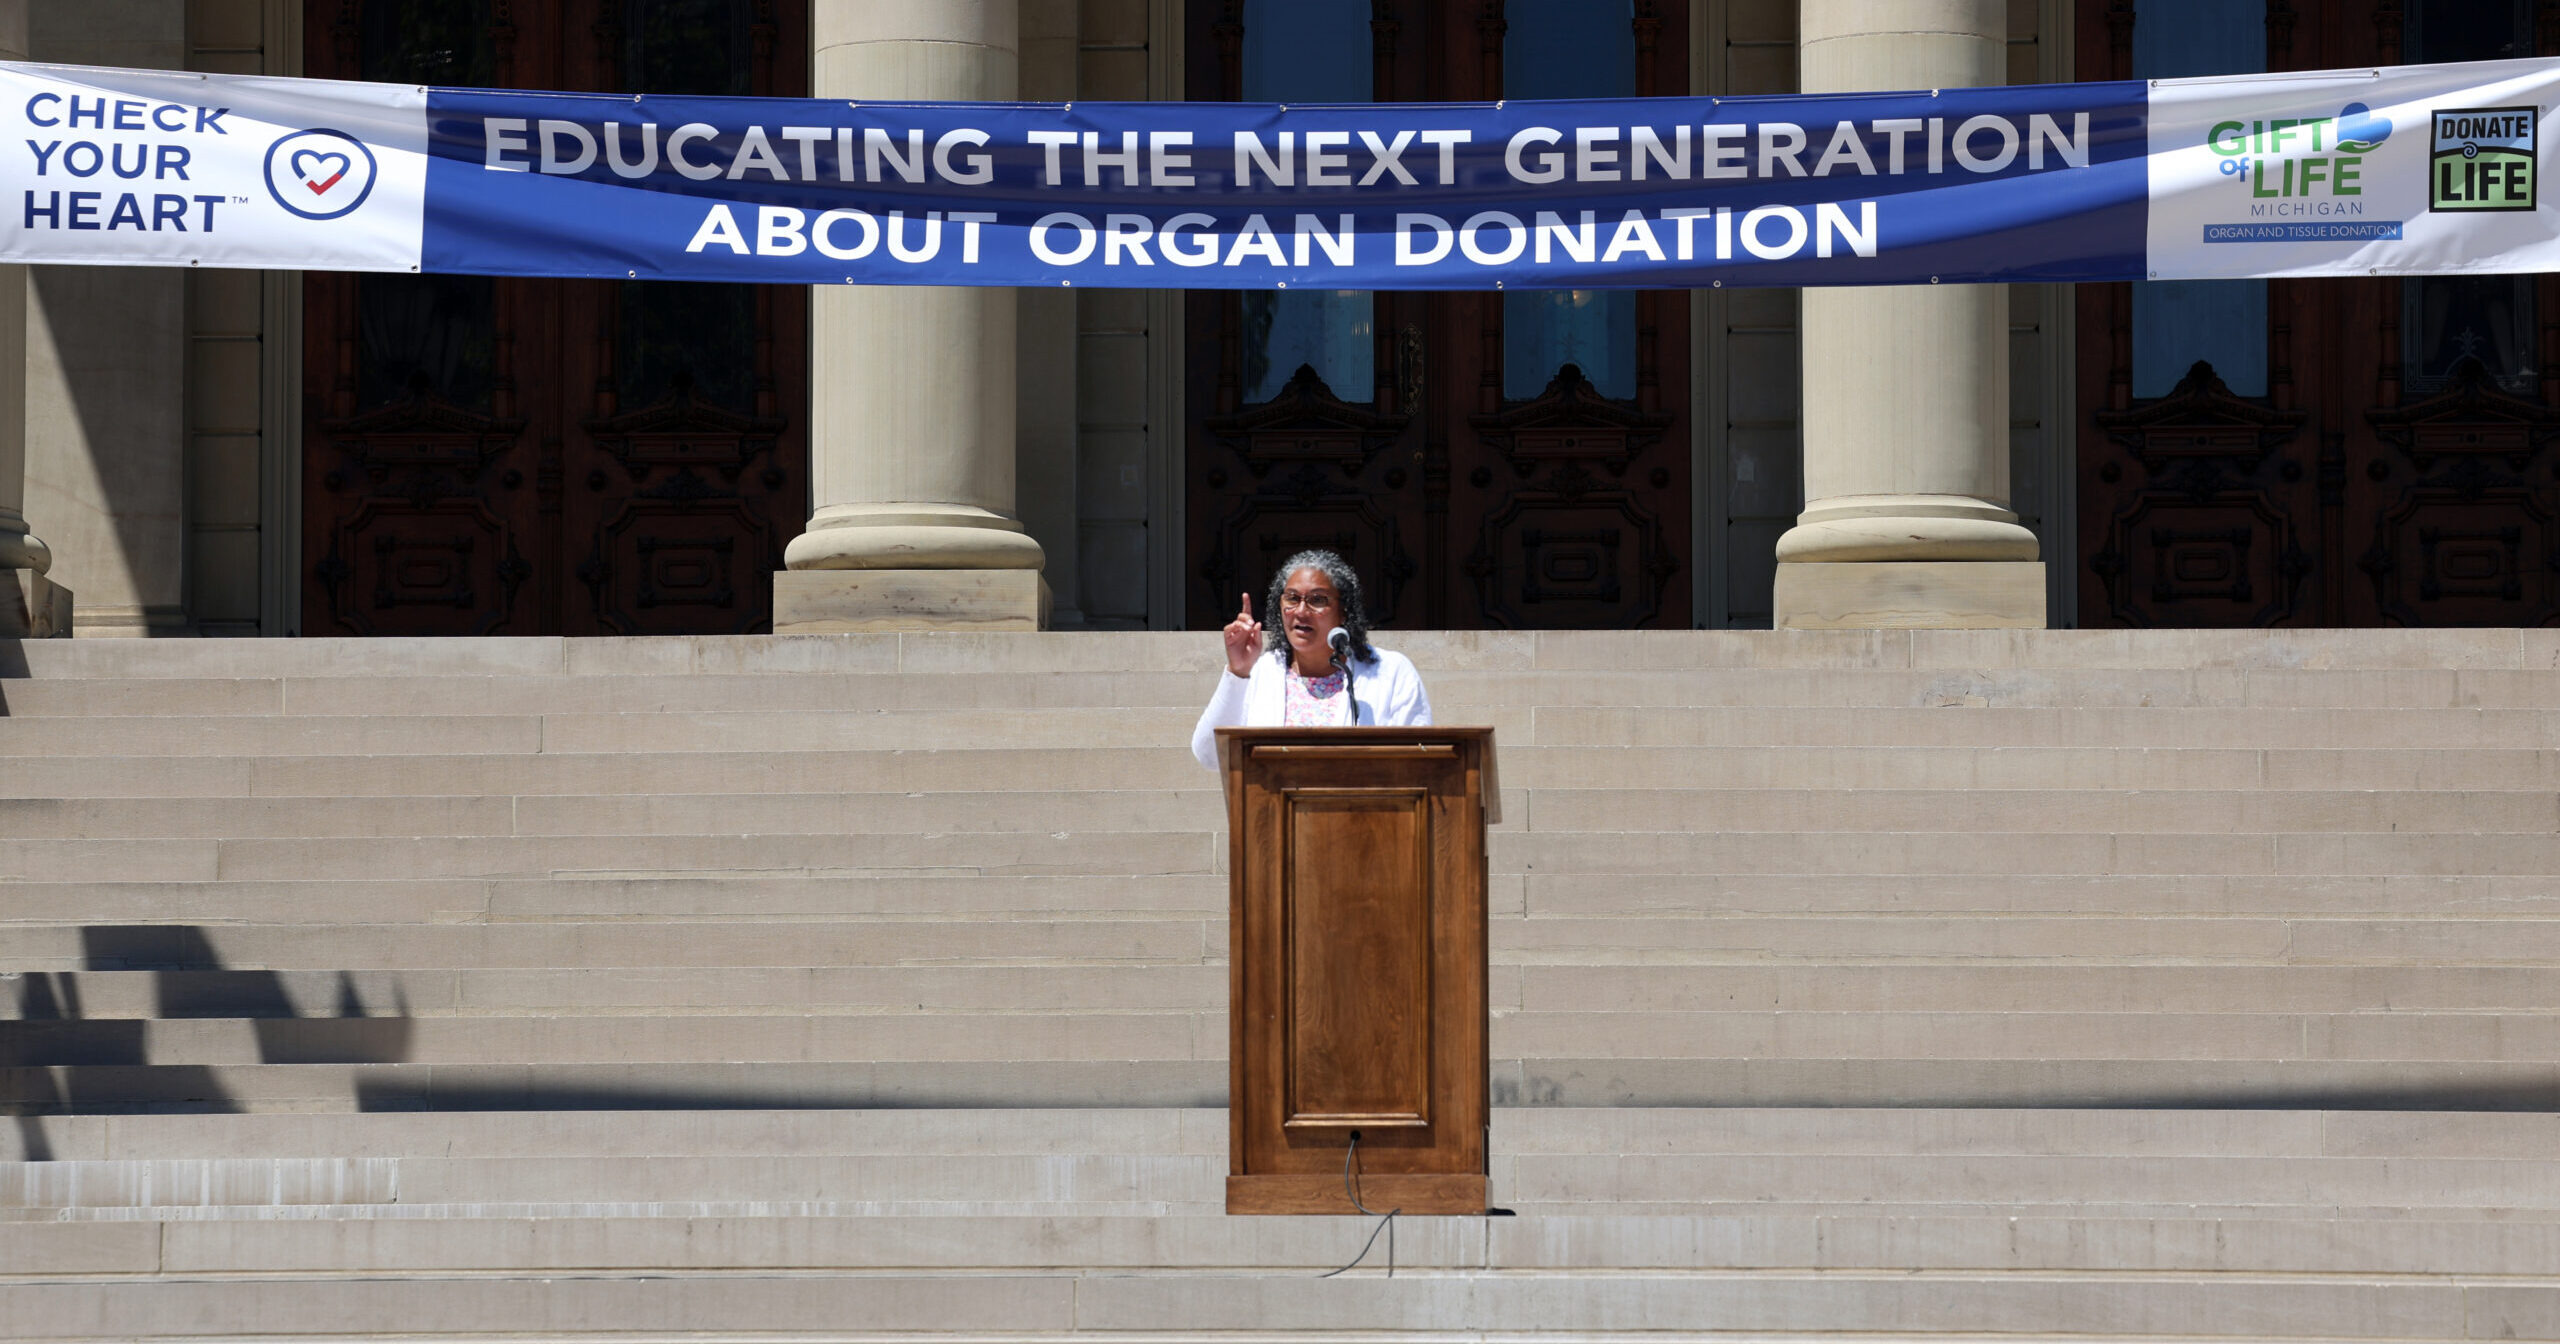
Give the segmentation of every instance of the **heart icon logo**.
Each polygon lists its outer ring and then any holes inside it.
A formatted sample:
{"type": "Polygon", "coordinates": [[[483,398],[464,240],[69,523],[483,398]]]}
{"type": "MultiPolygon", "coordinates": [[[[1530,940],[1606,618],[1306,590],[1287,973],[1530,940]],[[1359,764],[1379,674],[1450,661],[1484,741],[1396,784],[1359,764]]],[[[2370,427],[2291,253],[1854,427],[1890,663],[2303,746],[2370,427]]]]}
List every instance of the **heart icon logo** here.
{"type": "Polygon", "coordinates": [[[291,155],[290,166],[295,175],[316,195],[324,194],[344,177],[351,166],[351,161],[346,154],[303,150],[291,155]]]}
{"type": "Polygon", "coordinates": [[[293,217],[314,221],[335,220],[356,212],[373,196],[380,168],[373,150],[353,134],[331,128],[317,127],[290,132],[268,144],[263,161],[264,186],[274,204],[293,217]]]}
{"type": "Polygon", "coordinates": [[[2340,148],[2358,153],[2369,153],[2387,140],[2393,129],[2390,119],[2372,113],[2365,103],[2349,103],[2340,110],[2337,127],[2337,142],[2340,148]]]}

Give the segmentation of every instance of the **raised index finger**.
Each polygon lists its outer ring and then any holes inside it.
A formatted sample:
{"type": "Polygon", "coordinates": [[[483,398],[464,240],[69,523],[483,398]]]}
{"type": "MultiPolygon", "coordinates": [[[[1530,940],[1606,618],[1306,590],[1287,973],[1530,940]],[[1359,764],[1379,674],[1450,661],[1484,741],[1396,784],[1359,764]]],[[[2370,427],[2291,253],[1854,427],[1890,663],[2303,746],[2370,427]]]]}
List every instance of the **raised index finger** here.
{"type": "Polygon", "coordinates": [[[1253,620],[1253,611],[1250,593],[1240,594],[1240,608],[1239,619],[1248,622],[1253,620]]]}

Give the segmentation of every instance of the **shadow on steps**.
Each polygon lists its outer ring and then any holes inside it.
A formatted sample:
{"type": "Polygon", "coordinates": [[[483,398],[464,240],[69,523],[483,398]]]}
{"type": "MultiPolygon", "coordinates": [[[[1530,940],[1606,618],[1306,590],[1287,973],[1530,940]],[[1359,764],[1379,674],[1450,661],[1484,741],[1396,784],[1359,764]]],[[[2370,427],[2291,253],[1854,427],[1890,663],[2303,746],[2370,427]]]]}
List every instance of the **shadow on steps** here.
{"type": "Polygon", "coordinates": [[[181,925],[94,925],[80,929],[84,970],[152,972],[154,1001],[151,1019],[85,1019],[76,977],[39,972],[20,976],[16,1020],[0,1038],[0,1109],[16,1117],[27,1160],[50,1160],[50,1148],[34,1116],[145,1109],[157,1113],[232,1113],[243,1110],[209,1067],[151,1061],[148,1028],[151,1020],[196,1018],[251,1019],[261,1063],[396,1063],[408,1058],[412,1025],[398,990],[391,1014],[373,1017],[358,998],[352,978],[341,972],[335,1009],[321,1021],[346,1024],[318,1039],[295,1027],[312,1025],[295,1007],[276,972],[227,969],[201,927],[181,925]],[[122,1080],[147,1069],[153,1097],[146,1106],[134,1106],[121,1085],[122,1080]]]}

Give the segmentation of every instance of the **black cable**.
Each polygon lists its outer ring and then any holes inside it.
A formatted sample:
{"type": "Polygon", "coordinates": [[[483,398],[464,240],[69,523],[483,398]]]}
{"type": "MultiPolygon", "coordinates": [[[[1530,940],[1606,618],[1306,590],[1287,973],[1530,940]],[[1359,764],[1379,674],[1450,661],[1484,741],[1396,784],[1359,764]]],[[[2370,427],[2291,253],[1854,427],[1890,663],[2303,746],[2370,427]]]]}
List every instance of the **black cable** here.
{"type": "Polygon", "coordinates": [[[1400,1206],[1381,1215],[1365,1206],[1360,1197],[1356,1183],[1355,1162],[1359,1138],[1358,1131],[1353,1131],[1347,1148],[1344,1177],[1346,1194],[1355,1209],[1364,1215],[1380,1217],[1380,1224],[1373,1231],[1354,1260],[1339,1268],[1319,1276],[1323,1278],[1333,1277],[1359,1265],[1374,1245],[1380,1231],[1386,1231],[1388,1240],[1387,1277],[1393,1278],[1395,1263],[1395,1240],[1392,1221],[1401,1211],[1400,1206]]]}
{"type": "Polygon", "coordinates": [[[1358,726],[1358,706],[1356,698],[1356,675],[1348,659],[1338,660],[1345,677],[1345,697],[1349,704],[1349,726],[1358,726]]]}

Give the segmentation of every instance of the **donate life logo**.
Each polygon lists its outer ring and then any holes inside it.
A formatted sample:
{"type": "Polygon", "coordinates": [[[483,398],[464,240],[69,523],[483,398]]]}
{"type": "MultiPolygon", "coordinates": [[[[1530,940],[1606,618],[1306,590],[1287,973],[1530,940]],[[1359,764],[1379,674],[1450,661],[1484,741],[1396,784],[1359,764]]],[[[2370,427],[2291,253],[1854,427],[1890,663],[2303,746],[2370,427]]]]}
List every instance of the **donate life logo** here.
{"type": "Polygon", "coordinates": [[[269,147],[265,162],[266,185],[272,197],[289,213],[310,220],[333,220],[352,213],[369,197],[377,174],[373,153],[353,136],[331,129],[310,129],[282,136],[269,147]]]}
{"type": "Polygon", "coordinates": [[[2429,208],[2434,211],[2473,212],[2533,211],[2538,205],[2537,138],[2539,110],[2533,106],[2438,110],[2432,113],[2429,208]]]}

